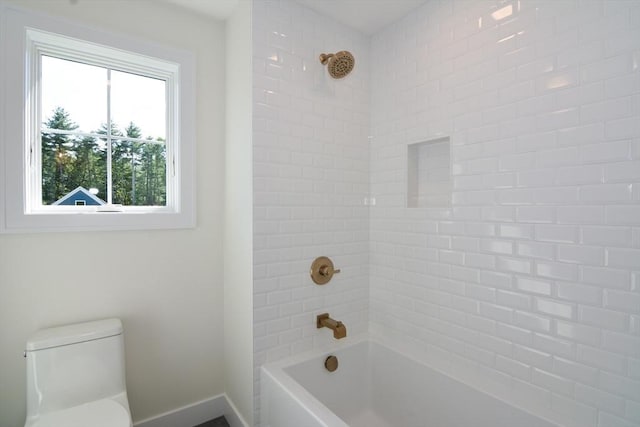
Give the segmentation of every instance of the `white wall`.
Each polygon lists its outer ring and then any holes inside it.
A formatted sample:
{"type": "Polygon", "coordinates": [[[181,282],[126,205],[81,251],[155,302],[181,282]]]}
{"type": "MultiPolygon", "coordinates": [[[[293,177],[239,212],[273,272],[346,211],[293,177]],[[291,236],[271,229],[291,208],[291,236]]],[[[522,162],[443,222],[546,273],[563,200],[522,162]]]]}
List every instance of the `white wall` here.
{"type": "Polygon", "coordinates": [[[336,319],[344,321],[350,336],[367,330],[368,288],[368,212],[363,199],[368,195],[369,63],[369,41],[363,35],[333,22],[289,0],[253,2],[253,98],[254,310],[255,381],[259,380],[257,368],[265,362],[301,352],[334,340],[330,330],[317,330],[314,322],[317,314],[328,312],[336,319]],[[318,58],[319,54],[347,49],[355,55],[356,65],[352,74],[341,80],[332,80],[318,58]],[[321,255],[330,256],[342,272],[325,286],[315,286],[308,275],[312,260],[321,255]]]}
{"type": "Polygon", "coordinates": [[[251,65],[252,48],[251,43],[251,2],[242,0],[226,23],[226,99],[227,111],[226,122],[225,217],[224,332],[225,391],[249,425],[253,425],[253,311],[252,250],[253,246],[252,167],[252,88],[251,65]]]}
{"type": "Polygon", "coordinates": [[[371,210],[371,332],[389,340],[427,362],[481,388],[569,427],[638,426],[640,419],[640,4],[636,1],[445,1],[430,1],[419,10],[372,38],[372,141],[371,190],[378,203],[371,210]],[[452,209],[406,209],[406,145],[443,136],[451,136],[453,182],[452,209]]]}
{"type": "Polygon", "coordinates": [[[26,339],[37,329],[53,325],[113,316],[122,318],[125,328],[127,381],[134,422],[224,392],[223,367],[223,322],[222,247],[224,156],[224,68],[219,65],[224,55],[224,25],[219,22],[146,1],[111,1],[79,1],[75,5],[65,0],[30,1],[20,0],[17,4],[100,27],[195,52],[197,57],[197,143],[198,227],[190,230],[126,232],[0,235],[0,424],[4,427],[24,426],[25,406],[25,365],[22,355],[26,339]]]}

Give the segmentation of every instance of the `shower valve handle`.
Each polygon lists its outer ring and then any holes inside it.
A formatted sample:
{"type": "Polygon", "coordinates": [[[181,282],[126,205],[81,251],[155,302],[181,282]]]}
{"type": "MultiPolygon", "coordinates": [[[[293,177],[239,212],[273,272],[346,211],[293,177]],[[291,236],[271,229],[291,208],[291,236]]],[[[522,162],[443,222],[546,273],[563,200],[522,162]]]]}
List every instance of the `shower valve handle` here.
{"type": "Polygon", "coordinates": [[[333,276],[331,275],[339,273],[342,271],[339,269],[333,269],[331,266],[327,265],[322,265],[319,269],[319,274],[323,276],[328,277],[333,276]]]}
{"type": "Polygon", "coordinates": [[[328,283],[330,281],[334,274],[340,273],[341,269],[335,269],[332,261],[327,257],[323,256],[315,259],[312,264],[310,271],[310,275],[314,283],[321,285],[328,283]]]}

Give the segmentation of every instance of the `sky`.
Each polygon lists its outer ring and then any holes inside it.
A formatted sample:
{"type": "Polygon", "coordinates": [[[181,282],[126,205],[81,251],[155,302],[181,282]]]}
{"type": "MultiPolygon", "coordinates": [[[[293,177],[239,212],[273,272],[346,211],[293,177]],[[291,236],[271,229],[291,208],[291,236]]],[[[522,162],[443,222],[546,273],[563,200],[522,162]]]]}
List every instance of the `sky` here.
{"type": "MultiPolygon", "coordinates": [[[[42,56],[42,108],[43,122],[50,117],[55,107],[60,106],[70,113],[70,119],[80,126],[78,130],[85,132],[94,132],[99,129],[101,124],[107,122],[107,69],[56,58],[42,56]]],[[[143,139],[150,136],[154,138],[160,137],[165,138],[165,81],[117,71],[111,71],[111,117],[121,131],[127,127],[130,122],[134,122],[142,131],[143,139]]]]}

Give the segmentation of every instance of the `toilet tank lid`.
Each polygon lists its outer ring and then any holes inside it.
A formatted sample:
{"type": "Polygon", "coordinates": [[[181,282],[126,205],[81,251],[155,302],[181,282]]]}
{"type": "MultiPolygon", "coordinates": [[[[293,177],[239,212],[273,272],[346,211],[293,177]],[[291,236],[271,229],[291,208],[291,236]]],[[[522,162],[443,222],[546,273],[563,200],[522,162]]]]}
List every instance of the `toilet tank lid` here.
{"type": "Polygon", "coordinates": [[[26,348],[27,351],[32,351],[89,341],[122,334],[123,327],[119,318],[108,319],[69,325],[50,328],[38,331],[27,341],[26,348]]]}

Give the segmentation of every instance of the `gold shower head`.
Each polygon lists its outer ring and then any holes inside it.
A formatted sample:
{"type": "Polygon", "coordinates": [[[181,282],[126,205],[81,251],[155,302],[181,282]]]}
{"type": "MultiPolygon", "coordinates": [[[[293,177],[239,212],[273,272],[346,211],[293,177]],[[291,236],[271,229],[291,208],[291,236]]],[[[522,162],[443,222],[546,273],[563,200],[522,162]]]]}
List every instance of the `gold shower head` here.
{"type": "Polygon", "coordinates": [[[329,74],[336,79],[342,78],[348,75],[353,69],[355,64],[355,60],[352,54],[347,51],[340,51],[334,54],[321,54],[319,58],[321,63],[324,65],[328,65],[329,74]]]}

